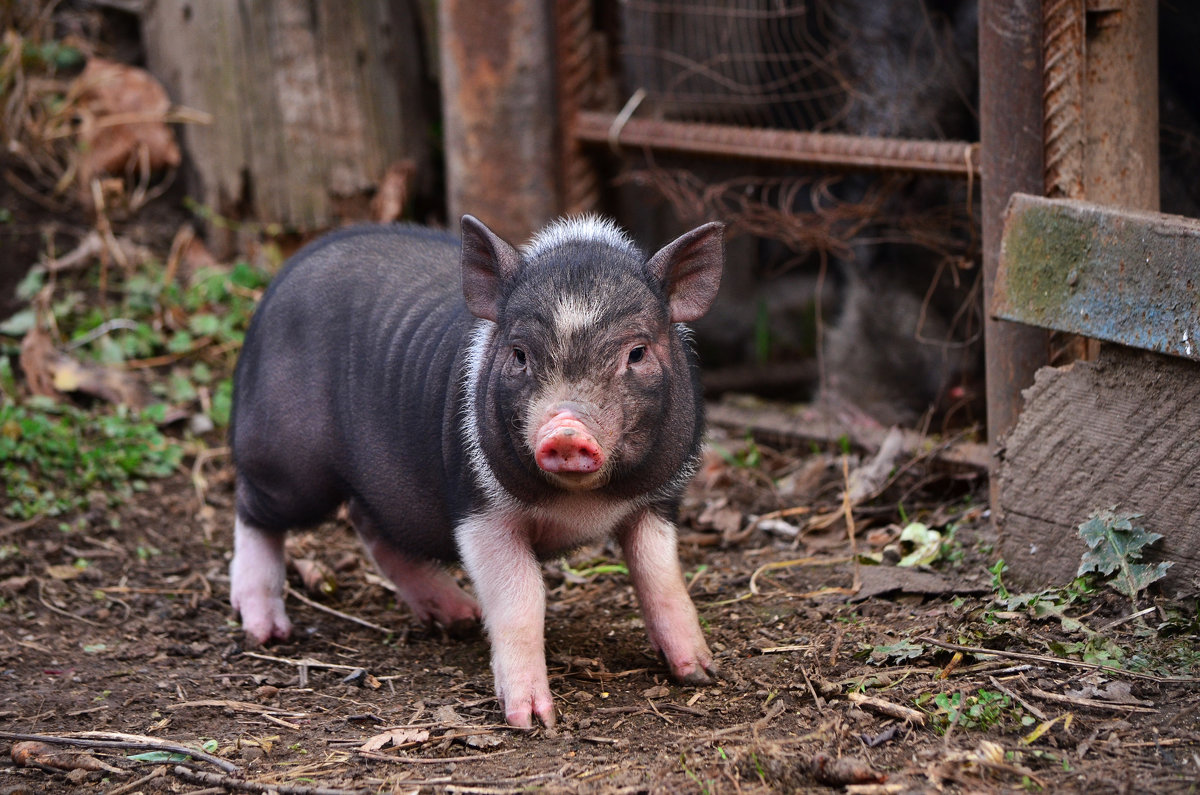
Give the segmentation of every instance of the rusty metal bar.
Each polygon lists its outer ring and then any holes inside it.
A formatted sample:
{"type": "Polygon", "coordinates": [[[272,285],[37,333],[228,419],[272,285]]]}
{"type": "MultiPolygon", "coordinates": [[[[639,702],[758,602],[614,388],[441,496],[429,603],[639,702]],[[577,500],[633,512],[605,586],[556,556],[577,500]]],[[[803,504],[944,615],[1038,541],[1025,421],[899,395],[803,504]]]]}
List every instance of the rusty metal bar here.
{"type": "Polygon", "coordinates": [[[554,111],[553,61],[550,11],[543,0],[444,0],[438,3],[439,43],[442,83],[448,214],[455,225],[462,213],[470,212],[489,224],[499,234],[509,240],[521,240],[558,214],[561,202],[558,192],[558,153],[553,145],[559,124],[554,111]]]}
{"type": "Polygon", "coordinates": [[[1045,167],[1045,194],[1052,197],[1079,198],[1083,197],[1084,165],[1084,138],[1083,85],[1085,62],[1085,0],[1046,0],[1043,6],[1044,111],[1045,167]]]}
{"type": "MultiPolygon", "coordinates": [[[[995,453],[1005,435],[1014,427],[1022,405],[1021,390],[1033,384],[1035,371],[1048,360],[1048,332],[995,318],[990,315],[1000,253],[1004,210],[1014,191],[1040,195],[1045,188],[1043,130],[1042,10],[1040,0],[983,0],[979,8],[983,267],[985,317],[986,387],[989,441],[995,453]]],[[[993,519],[999,509],[999,477],[994,465],[991,482],[993,519]]]]}
{"type": "Polygon", "coordinates": [[[574,135],[585,143],[649,149],[689,154],[827,167],[923,173],[962,178],[975,177],[979,172],[979,144],[966,142],[910,140],[834,134],[758,129],[736,126],[635,119],[618,124],[616,114],[581,110],[574,118],[574,135]]]}
{"type": "Polygon", "coordinates": [[[1159,170],[1158,67],[1157,2],[1153,0],[1125,0],[1118,4],[1089,3],[1083,113],[1087,146],[1084,155],[1084,197],[1087,201],[1135,209],[1158,210],[1160,197],[1159,170]]]}
{"type": "Polygon", "coordinates": [[[574,125],[580,108],[592,100],[590,94],[595,93],[598,55],[596,51],[596,39],[592,27],[592,0],[558,0],[550,5],[554,17],[559,138],[561,147],[560,159],[559,188],[563,214],[577,214],[593,210],[599,204],[600,180],[595,165],[582,150],[581,142],[574,133],[574,125]]]}

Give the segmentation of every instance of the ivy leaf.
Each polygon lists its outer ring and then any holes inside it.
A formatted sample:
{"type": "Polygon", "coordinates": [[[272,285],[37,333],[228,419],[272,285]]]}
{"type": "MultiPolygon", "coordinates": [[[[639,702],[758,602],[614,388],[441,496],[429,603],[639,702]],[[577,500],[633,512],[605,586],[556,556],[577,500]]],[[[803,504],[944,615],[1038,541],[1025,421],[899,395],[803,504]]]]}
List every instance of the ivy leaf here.
{"type": "Polygon", "coordinates": [[[902,639],[895,644],[875,646],[871,654],[871,662],[880,664],[889,659],[893,659],[898,663],[919,657],[926,651],[923,645],[914,643],[906,639],[902,639]]]}
{"type": "Polygon", "coordinates": [[[1105,576],[1109,585],[1131,599],[1154,582],[1162,578],[1172,563],[1164,562],[1153,564],[1139,563],[1145,548],[1162,538],[1161,534],[1150,532],[1132,523],[1140,514],[1116,513],[1114,507],[1095,512],[1077,531],[1090,549],[1082,555],[1077,577],[1093,571],[1105,576]]]}

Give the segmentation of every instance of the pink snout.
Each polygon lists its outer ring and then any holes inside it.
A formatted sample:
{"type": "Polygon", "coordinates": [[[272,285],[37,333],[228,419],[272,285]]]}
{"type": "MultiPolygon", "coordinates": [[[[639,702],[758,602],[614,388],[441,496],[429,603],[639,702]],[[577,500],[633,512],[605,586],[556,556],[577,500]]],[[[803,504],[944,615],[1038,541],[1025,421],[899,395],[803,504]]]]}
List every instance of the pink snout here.
{"type": "Polygon", "coordinates": [[[535,440],[535,459],[538,466],[546,472],[564,474],[588,474],[600,470],[605,460],[604,451],[593,435],[581,421],[569,413],[563,413],[554,416],[540,427],[535,440]]]}

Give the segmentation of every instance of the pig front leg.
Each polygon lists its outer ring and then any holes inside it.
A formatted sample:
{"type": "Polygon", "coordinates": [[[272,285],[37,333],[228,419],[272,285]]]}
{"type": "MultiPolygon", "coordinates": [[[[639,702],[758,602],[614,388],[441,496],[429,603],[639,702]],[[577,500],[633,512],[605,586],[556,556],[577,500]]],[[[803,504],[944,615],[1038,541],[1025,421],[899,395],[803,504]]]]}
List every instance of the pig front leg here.
{"type": "Polygon", "coordinates": [[[285,639],[290,635],[291,625],[286,613],[283,596],[286,580],[286,569],[284,553],[284,534],[266,531],[244,522],[240,516],[235,519],[234,542],[234,554],[230,568],[231,587],[230,600],[232,606],[240,615],[243,627],[247,635],[260,645],[272,639],[285,639]]]}
{"type": "Polygon", "coordinates": [[[620,531],[619,538],[642,611],[648,635],[652,645],[664,656],[673,677],[679,682],[692,685],[708,683],[718,673],[700,628],[697,613],[686,589],[676,547],[676,533],[673,525],[650,511],[645,511],[620,531]]]}
{"type": "Polygon", "coordinates": [[[482,608],[484,625],[491,644],[491,660],[497,694],[510,726],[532,729],[534,716],[548,728],[555,725],[554,705],[549,686],[544,649],[545,592],[541,569],[523,525],[511,517],[483,514],[468,519],[457,529],[456,536],[464,566],[472,580],[482,608]]]}

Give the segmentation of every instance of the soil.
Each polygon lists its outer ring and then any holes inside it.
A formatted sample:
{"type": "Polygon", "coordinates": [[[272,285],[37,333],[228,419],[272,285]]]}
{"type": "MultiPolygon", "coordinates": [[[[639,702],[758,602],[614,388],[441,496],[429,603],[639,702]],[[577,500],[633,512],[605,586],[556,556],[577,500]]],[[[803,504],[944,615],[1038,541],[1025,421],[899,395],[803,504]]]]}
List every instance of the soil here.
{"type": "MultiPolygon", "coordinates": [[[[327,587],[309,591],[295,571],[289,580],[293,638],[264,648],[249,648],[228,604],[232,472],[214,437],[211,456],[112,512],[99,508],[60,527],[60,519],[0,526],[0,722],[16,756],[32,753],[42,764],[0,766],[0,792],[129,793],[202,792],[819,792],[851,785],[863,792],[1177,792],[1194,791],[1200,761],[1197,682],[1103,672],[1066,660],[1063,644],[1081,638],[1054,619],[1038,620],[1029,611],[997,609],[987,569],[992,541],[983,504],[987,484],[981,473],[947,470],[928,458],[910,463],[883,495],[855,510],[857,550],[869,554],[895,542],[897,499],[931,523],[958,529],[936,572],[899,568],[887,552],[882,566],[854,566],[840,499],[840,453],[759,448],[757,469],[713,458],[690,491],[682,516],[680,555],[723,679],[707,687],[674,685],[649,647],[627,577],[604,566],[620,560],[613,548],[591,547],[545,566],[548,597],[546,647],[560,720],[556,729],[507,729],[493,693],[485,637],[452,638],[418,625],[366,562],[342,519],[289,537],[290,558],[317,562],[327,587]],[[937,699],[956,695],[970,703],[989,693],[1008,695],[1008,705],[992,718],[948,729],[937,699]],[[123,733],[143,738],[125,747],[90,749],[67,743],[30,751],[9,733],[75,739],[83,732],[123,733]],[[749,517],[791,502],[811,510],[797,539],[752,527],[749,517]],[[210,751],[227,769],[201,758],[135,761],[153,739],[210,751]],[[1012,658],[957,653],[933,641],[1010,651],[1012,658]],[[905,639],[919,646],[908,659],[880,651],[905,639]],[[803,502],[780,496],[781,480],[797,483],[803,502]],[[112,769],[87,770],[95,758],[112,769]]],[[[1129,613],[1129,601],[1100,594],[1084,608],[1092,628],[1129,613]]],[[[1143,643],[1128,620],[1103,632],[1131,650],[1143,643]]]]}

